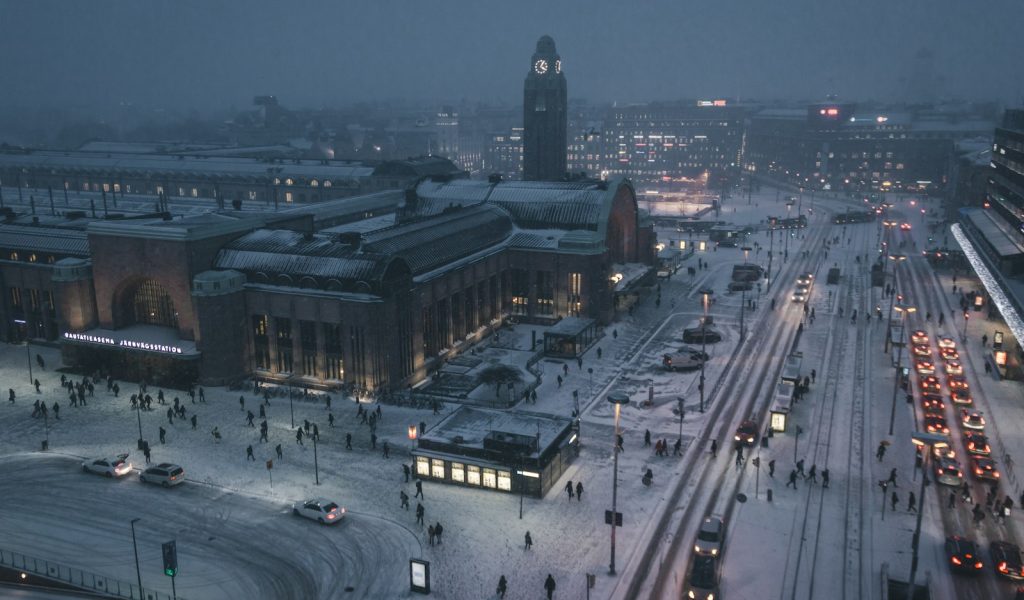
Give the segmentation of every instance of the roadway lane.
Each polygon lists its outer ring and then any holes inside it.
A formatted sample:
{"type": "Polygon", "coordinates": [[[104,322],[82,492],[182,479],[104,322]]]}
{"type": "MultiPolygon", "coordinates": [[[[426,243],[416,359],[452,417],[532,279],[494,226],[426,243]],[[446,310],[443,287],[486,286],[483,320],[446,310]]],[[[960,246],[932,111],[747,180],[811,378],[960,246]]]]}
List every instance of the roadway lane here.
{"type": "Polygon", "coordinates": [[[161,543],[176,538],[179,558],[178,594],[191,600],[233,598],[300,599],[354,597],[398,597],[408,592],[407,559],[421,554],[419,539],[402,525],[377,517],[350,513],[340,525],[327,527],[291,515],[289,507],[189,481],[171,490],[140,483],[135,473],[119,481],[81,472],[77,459],[51,455],[31,454],[6,457],[0,464],[0,524],[5,548],[130,582],[136,581],[129,520],[140,517],[136,527],[143,584],[170,593],[170,580],[162,574],[161,543]]]}

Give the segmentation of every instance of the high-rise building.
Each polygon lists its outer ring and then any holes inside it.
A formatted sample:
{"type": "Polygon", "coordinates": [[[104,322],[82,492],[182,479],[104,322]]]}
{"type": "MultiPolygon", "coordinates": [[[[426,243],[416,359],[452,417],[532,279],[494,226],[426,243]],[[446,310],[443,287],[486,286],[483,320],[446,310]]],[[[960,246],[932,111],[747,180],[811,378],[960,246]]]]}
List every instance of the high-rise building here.
{"type": "Polygon", "coordinates": [[[527,180],[543,180],[552,181],[565,179],[567,163],[567,85],[553,39],[546,35],[538,40],[524,84],[524,105],[523,109],[524,145],[523,178],[527,180]]]}

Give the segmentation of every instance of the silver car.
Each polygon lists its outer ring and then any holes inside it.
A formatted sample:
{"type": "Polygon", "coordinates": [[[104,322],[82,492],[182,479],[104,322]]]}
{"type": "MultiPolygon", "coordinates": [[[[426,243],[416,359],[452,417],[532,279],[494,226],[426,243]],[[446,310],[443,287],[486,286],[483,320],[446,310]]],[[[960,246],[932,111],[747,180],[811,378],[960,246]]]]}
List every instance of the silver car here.
{"type": "Polygon", "coordinates": [[[148,483],[158,484],[164,487],[169,487],[178,485],[184,482],[184,471],[182,467],[171,463],[162,463],[145,469],[140,475],[140,481],[148,483]]]}
{"type": "Polygon", "coordinates": [[[720,516],[709,516],[702,521],[699,529],[694,547],[694,553],[714,556],[718,556],[721,552],[722,546],[724,539],[724,523],[720,516]]]}

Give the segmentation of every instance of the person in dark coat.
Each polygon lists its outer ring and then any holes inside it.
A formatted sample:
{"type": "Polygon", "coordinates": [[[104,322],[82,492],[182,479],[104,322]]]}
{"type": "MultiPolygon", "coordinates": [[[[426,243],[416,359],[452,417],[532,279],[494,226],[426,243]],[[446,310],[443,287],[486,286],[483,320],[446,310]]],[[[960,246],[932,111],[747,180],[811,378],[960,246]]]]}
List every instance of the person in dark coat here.
{"type": "Polygon", "coordinates": [[[351,433],[346,433],[346,449],[348,450],[352,450],[352,438],[351,433]]]}
{"type": "Polygon", "coordinates": [[[161,444],[165,443],[165,440],[166,430],[161,426],[158,431],[159,433],[159,439],[161,444]]]}
{"type": "Polygon", "coordinates": [[[169,423],[169,424],[173,425],[173,418],[174,412],[173,414],[173,409],[169,408],[168,408],[167,412],[167,416],[169,423]]]}
{"type": "Polygon", "coordinates": [[[570,501],[573,498],[574,494],[574,488],[573,483],[570,479],[565,486],[565,490],[570,501]]]}
{"type": "Polygon", "coordinates": [[[496,592],[500,599],[504,599],[506,595],[507,591],[507,581],[505,576],[501,574],[497,587],[496,592]]]}
{"type": "Polygon", "coordinates": [[[544,584],[544,588],[546,591],[548,600],[551,600],[554,592],[556,588],[556,584],[553,576],[549,573],[546,579],[544,584]]]}
{"type": "Polygon", "coordinates": [[[408,464],[404,463],[402,465],[403,473],[405,478],[405,482],[409,482],[410,472],[410,468],[408,464]]]}
{"type": "Polygon", "coordinates": [[[248,444],[246,451],[246,459],[249,460],[255,461],[255,459],[252,446],[248,444]]]}
{"type": "Polygon", "coordinates": [[[442,538],[443,528],[439,521],[437,522],[434,527],[436,542],[439,546],[442,542],[442,538]]]}
{"type": "Polygon", "coordinates": [[[422,504],[418,502],[416,512],[416,520],[417,524],[424,525],[424,514],[425,510],[422,504]]]}
{"type": "Polygon", "coordinates": [[[301,428],[296,428],[296,442],[301,445],[304,445],[303,440],[303,433],[301,428]]]}
{"type": "Polygon", "coordinates": [[[409,498],[407,494],[402,489],[400,492],[401,508],[404,508],[405,510],[409,510],[409,498]]]}
{"type": "Polygon", "coordinates": [[[436,533],[434,525],[428,525],[428,535],[429,545],[434,547],[435,541],[436,533]]]}
{"type": "Polygon", "coordinates": [[[533,542],[531,535],[529,531],[527,531],[524,538],[525,542],[525,550],[528,550],[532,548],[533,542]]]}
{"type": "Polygon", "coordinates": [[[582,498],[583,490],[583,486],[582,482],[577,482],[576,485],[576,495],[578,502],[580,502],[582,498]]]}
{"type": "Polygon", "coordinates": [[[422,489],[422,481],[418,480],[415,484],[416,490],[414,497],[417,497],[421,499],[425,499],[422,489]]]}
{"type": "Polygon", "coordinates": [[[283,459],[283,455],[282,448],[280,444],[277,444],[275,447],[276,456],[278,460],[279,460],[283,459]]]}

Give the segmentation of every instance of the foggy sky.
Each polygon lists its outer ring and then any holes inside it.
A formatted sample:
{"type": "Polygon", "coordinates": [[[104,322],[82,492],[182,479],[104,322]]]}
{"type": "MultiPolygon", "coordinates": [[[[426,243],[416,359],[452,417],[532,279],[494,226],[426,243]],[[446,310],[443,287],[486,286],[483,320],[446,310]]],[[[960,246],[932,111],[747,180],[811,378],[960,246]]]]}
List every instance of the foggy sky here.
{"type": "Polygon", "coordinates": [[[538,36],[553,35],[569,82],[570,98],[623,102],[712,96],[811,99],[835,92],[845,99],[900,99],[915,53],[924,46],[933,50],[943,97],[996,100],[1019,105],[1024,94],[1024,70],[1021,46],[1024,6],[1022,0],[774,0],[584,0],[433,0],[176,0],[0,0],[0,106],[113,106],[124,101],[144,106],[208,109],[249,106],[253,95],[274,94],[288,107],[336,105],[368,100],[521,102],[522,84],[538,36]]]}

